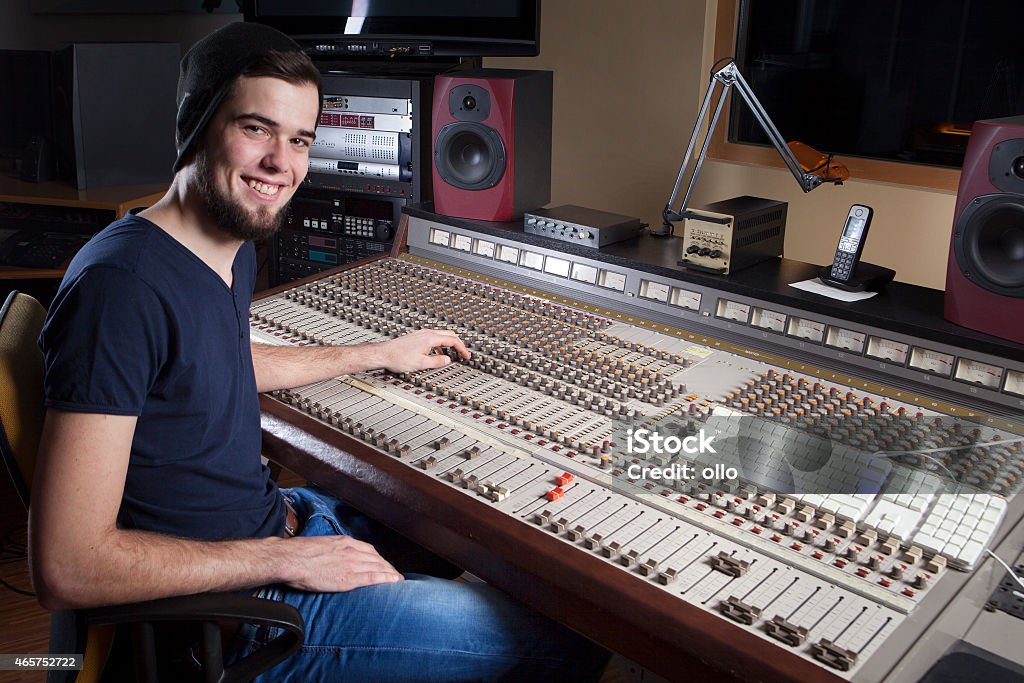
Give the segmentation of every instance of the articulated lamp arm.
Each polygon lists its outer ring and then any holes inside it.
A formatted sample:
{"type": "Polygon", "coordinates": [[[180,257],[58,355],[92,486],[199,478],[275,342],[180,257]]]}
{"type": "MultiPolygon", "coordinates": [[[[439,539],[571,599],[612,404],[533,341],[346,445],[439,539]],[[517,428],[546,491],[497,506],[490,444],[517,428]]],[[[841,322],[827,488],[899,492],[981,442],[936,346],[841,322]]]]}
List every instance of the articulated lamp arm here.
{"type": "Polygon", "coordinates": [[[845,168],[829,160],[810,171],[801,166],[793,150],[784,140],[769,116],[741,74],[734,61],[730,60],[725,66],[713,73],[711,82],[704,98],[671,195],[663,212],[663,224],[660,231],[651,233],[657,236],[671,235],[673,229],[671,223],[684,219],[698,177],[701,171],[713,133],[717,125],[730,88],[735,86],[742,99],[751,110],[787,167],[806,194],[826,181],[841,184],[849,175],[845,168]],[[721,90],[712,118],[706,133],[682,202],[677,210],[673,210],[682,187],[700,131],[707,118],[714,95],[721,85],[721,90]],[[812,172],[824,169],[822,174],[812,172]]]}

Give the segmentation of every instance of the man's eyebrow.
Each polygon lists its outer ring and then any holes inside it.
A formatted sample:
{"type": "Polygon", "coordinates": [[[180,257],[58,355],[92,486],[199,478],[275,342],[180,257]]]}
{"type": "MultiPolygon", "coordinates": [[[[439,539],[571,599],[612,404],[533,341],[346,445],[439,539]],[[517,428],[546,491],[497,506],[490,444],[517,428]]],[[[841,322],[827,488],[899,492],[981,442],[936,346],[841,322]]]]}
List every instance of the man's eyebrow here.
{"type": "MultiPolygon", "coordinates": [[[[255,113],[242,113],[237,116],[235,120],[251,119],[255,120],[269,127],[274,128],[279,127],[279,124],[275,121],[263,115],[255,113]]],[[[312,139],[316,138],[315,132],[301,129],[296,133],[301,137],[306,137],[312,139]]]]}
{"type": "Polygon", "coordinates": [[[236,116],[236,120],[249,119],[253,119],[269,127],[275,128],[279,126],[277,122],[265,116],[255,113],[242,113],[236,116]]]}

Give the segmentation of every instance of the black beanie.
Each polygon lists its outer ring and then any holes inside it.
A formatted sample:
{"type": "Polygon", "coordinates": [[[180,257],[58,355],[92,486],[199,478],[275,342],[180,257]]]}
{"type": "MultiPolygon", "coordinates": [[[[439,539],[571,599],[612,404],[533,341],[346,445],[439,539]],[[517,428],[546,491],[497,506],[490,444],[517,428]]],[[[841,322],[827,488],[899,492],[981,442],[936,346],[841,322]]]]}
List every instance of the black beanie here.
{"type": "Polygon", "coordinates": [[[189,151],[243,70],[271,51],[302,51],[293,40],[277,30],[261,24],[237,22],[224,26],[194,44],[181,61],[176,100],[177,104],[176,135],[177,157],[173,167],[175,173],[180,170],[189,151]]]}

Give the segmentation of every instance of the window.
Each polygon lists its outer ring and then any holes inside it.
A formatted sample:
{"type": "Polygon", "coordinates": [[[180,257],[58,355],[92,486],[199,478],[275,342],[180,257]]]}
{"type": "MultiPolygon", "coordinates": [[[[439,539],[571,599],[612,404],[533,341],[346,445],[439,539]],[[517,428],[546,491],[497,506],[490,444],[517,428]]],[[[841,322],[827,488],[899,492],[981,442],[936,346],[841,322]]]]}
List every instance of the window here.
{"type": "MultiPolygon", "coordinates": [[[[715,57],[735,55],[738,67],[786,140],[798,139],[823,152],[833,152],[850,168],[852,176],[955,190],[971,124],[976,120],[1024,113],[1024,87],[1018,87],[1018,78],[1024,78],[1024,55],[1015,36],[1024,22],[1024,4],[992,0],[863,0],[855,3],[836,0],[723,0],[719,5],[715,57]]],[[[747,107],[732,106],[727,125],[719,126],[711,153],[718,158],[776,164],[777,156],[747,107]]]]}

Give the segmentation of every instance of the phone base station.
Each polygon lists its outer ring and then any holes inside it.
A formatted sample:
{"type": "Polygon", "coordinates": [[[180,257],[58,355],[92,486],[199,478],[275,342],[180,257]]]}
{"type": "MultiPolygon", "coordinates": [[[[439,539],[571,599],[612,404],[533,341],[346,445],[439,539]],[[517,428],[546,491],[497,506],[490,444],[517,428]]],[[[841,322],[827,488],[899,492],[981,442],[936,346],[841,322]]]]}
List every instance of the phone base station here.
{"type": "Polygon", "coordinates": [[[858,262],[850,279],[845,281],[836,280],[831,277],[832,264],[822,267],[819,273],[819,280],[825,284],[846,291],[854,292],[871,291],[879,291],[895,278],[895,271],[891,269],[864,262],[858,262]]]}

